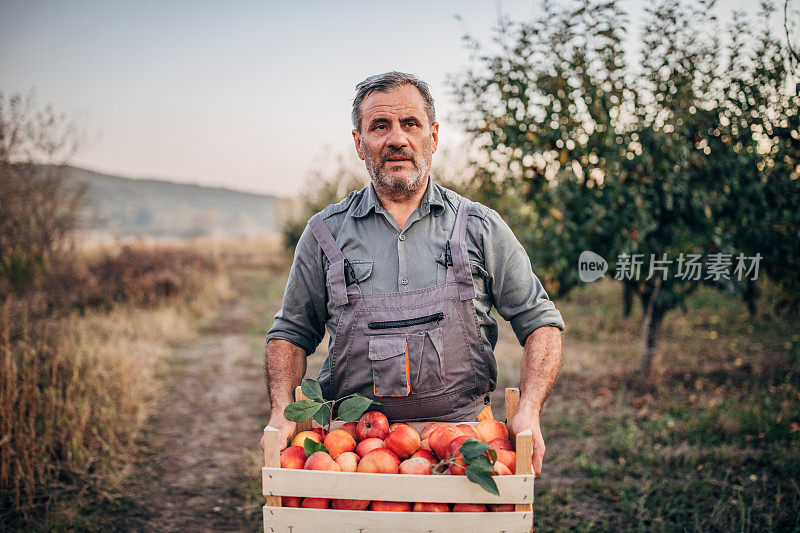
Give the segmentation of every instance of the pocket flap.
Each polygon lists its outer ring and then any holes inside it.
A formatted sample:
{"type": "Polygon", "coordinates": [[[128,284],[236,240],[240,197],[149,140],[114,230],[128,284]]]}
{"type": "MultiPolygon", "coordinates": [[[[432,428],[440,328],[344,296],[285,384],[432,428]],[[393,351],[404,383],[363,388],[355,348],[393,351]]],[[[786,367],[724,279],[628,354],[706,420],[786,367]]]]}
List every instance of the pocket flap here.
{"type": "MultiPolygon", "coordinates": [[[[347,284],[355,282],[360,283],[371,277],[374,261],[354,260],[349,262],[352,268],[352,272],[356,279],[352,279],[350,274],[346,271],[346,280],[347,284]]],[[[326,267],[326,282],[327,286],[331,286],[329,271],[326,267]]]]}
{"type": "Polygon", "coordinates": [[[432,344],[440,358],[443,353],[443,328],[436,328],[436,329],[428,331],[427,334],[430,339],[432,344]]]}
{"type": "Polygon", "coordinates": [[[406,342],[405,335],[379,335],[370,337],[369,344],[369,359],[374,361],[387,359],[401,355],[405,355],[406,347],[406,342]]]}
{"type": "Polygon", "coordinates": [[[356,260],[350,262],[351,265],[355,274],[355,282],[361,282],[367,279],[371,275],[373,267],[373,261],[360,261],[356,260]]]}

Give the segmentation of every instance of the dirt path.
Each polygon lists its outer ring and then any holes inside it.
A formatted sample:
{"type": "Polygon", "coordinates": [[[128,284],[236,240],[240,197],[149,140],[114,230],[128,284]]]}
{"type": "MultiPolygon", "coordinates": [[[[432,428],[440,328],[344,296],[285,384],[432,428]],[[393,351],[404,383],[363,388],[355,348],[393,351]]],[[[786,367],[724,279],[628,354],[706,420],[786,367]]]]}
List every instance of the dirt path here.
{"type": "Polygon", "coordinates": [[[167,391],[145,437],[147,454],[137,467],[125,492],[134,508],[119,524],[119,529],[127,531],[242,531],[255,529],[245,522],[244,499],[240,490],[241,464],[245,451],[257,446],[259,417],[265,409],[262,372],[253,349],[252,339],[245,331],[248,318],[253,311],[250,300],[240,298],[223,309],[215,324],[190,345],[177,351],[172,361],[170,375],[165,380],[167,391]]]}

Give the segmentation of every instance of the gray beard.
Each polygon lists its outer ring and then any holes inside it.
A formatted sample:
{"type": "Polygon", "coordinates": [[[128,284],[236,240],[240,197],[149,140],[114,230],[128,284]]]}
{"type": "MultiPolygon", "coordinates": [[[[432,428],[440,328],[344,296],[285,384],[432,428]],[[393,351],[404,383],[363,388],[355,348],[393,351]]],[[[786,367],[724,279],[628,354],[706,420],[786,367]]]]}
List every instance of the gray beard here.
{"type": "MultiPolygon", "coordinates": [[[[381,161],[374,161],[367,152],[365,159],[366,166],[376,190],[380,195],[389,197],[392,201],[404,201],[410,199],[421,188],[424,183],[428,173],[426,169],[430,169],[432,157],[428,156],[424,162],[424,168],[420,168],[416,160],[413,160],[414,171],[410,180],[397,180],[390,178],[383,173],[382,168],[381,161]]],[[[426,149],[424,153],[429,153],[426,149]]]]}

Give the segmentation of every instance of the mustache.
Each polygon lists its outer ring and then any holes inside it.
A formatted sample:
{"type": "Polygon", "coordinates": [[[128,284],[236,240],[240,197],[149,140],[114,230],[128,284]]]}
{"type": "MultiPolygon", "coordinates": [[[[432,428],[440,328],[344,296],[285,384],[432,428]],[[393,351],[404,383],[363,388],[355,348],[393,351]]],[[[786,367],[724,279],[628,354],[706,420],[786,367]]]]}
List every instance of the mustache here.
{"type": "Polygon", "coordinates": [[[387,153],[382,156],[381,160],[385,162],[391,159],[407,159],[411,161],[416,164],[416,161],[413,153],[409,153],[401,149],[391,148],[387,153]]]}

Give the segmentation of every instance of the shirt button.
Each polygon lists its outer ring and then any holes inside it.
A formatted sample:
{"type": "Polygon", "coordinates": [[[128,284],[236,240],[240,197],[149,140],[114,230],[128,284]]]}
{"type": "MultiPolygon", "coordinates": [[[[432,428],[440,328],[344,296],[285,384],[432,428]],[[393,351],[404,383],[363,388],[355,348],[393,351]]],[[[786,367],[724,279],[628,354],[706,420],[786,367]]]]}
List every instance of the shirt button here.
{"type": "Polygon", "coordinates": [[[401,277],[400,280],[401,285],[405,285],[404,286],[408,284],[408,279],[405,277],[401,277]]]}
{"type": "Polygon", "coordinates": [[[402,241],[404,241],[406,238],[405,234],[400,234],[399,236],[399,240],[402,241]]]}

